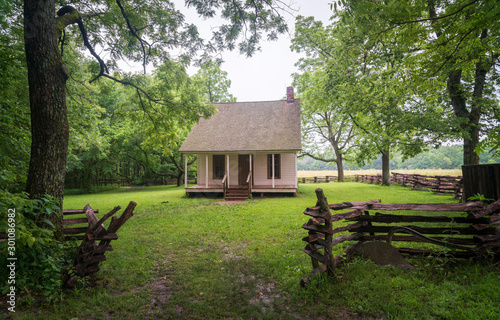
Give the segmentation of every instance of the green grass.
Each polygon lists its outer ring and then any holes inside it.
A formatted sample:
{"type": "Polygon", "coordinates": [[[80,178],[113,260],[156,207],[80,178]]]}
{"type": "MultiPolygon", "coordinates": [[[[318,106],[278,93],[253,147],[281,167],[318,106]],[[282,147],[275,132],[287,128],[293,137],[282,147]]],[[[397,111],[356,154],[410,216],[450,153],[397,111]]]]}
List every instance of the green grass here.
{"type": "MultiPolygon", "coordinates": [[[[118,231],[119,239],[112,242],[115,251],[107,252],[107,261],[103,262],[93,286],[79,285],[75,290],[66,292],[61,303],[54,306],[30,307],[24,305],[16,309],[16,318],[24,319],[278,319],[500,319],[500,291],[498,287],[500,272],[497,264],[448,260],[444,258],[410,261],[416,265],[416,270],[403,270],[376,266],[371,262],[358,259],[348,263],[339,271],[338,278],[334,280],[322,275],[312,278],[312,282],[305,290],[299,286],[300,279],[309,276],[312,269],[309,257],[301,251],[304,245],[302,238],[308,233],[300,226],[309,219],[301,212],[316,202],[314,188],[322,187],[330,203],[379,199],[384,203],[430,203],[455,202],[449,197],[395,186],[387,187],[357,183],[331,183],[319,185],[305,184],[299,186],[299,195],[294,198],[253,199],[241,204],[227,205],[217,204],[218,199],[187,199],[182,188],[164,186],[144,188],[123,188],[98,194],[67,196],[63,202],[66,209],[82,209],[87,203],[100,210],[99,217],[118,205],[124,208],[132,200],[138,203],[134,216],[118,231]]],[[[336,246],[337,254],[341,254],[341,246],[336,246]]]]}

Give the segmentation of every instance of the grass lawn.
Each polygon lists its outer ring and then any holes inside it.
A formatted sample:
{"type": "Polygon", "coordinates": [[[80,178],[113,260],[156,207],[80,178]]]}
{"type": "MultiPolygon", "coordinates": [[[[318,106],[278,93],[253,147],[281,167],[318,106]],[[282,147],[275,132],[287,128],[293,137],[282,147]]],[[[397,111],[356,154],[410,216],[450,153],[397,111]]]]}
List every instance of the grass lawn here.
{"type": "Polygon", "coordinates": [[[500,319],[500,267],[492,263],[476,263],[440,258],[410,261],[416,265],[415,270],[403,270],[377,266],[367,260],[355,259],[339,270],[336,280],[323,276],[312,277],[312,283],[305,289],[299,286],[300,279],[309,275],[312,269],[309,257],[301,251],[305,244],[301,239],[308,234],[301,226],[309,218],[301,212],[316,202],[314,189],[322,186],[330,203],[382,199],[382,203],[430,203],[455,202],[451,197],[395,186],[387,187],[357,183],[331,183],[327,184],[300,184],[298,196],[293,198],[252,199],[241,204],[219,204],[217,199],[185,199],[183,188],[168,186],[120,189],[92,195],[66,196],[63,206],[68,209],[81,209],[88,203],[100,210],[99,217],[117,205],[124,207],[132,200],[138,203],[135,214],[119,231],[119,239],[112,242],[115,251],[107,252],[107,261],[103,262],[93,287],[83,284],[65,294],[61,303],[51,306],[31,308],[21,306],[16,309],[16,319],[468,319],[500,319]]]}

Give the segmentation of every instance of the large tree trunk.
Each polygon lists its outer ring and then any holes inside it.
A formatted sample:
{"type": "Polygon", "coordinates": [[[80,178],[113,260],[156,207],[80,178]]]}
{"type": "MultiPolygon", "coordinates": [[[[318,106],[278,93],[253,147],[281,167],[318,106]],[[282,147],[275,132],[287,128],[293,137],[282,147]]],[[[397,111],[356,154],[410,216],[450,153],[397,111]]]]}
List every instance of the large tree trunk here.
{"type": "MultiPolygon", "coordinates": [[[[56,197],[60,202],[61,210],[62,206],[69,134],[65,92],[67,72],[58,49],[58,38],[56,24],[54,0],[24,0],[24,34],[29,86],[32,138],[30,162],[26,189],[31,198],[39,198],[46,194],[56,197]]],[[[48,217],[56,227],[56,237],[62,237],[62,214],[59,218],[53,214],[48,217]]]]}
{"type": "MultiPolygon", "coordinates": [[[[447,81],[447,90],[450,97],[451,103],[456,117],[462,120],[462,124],[461,127],[467,136],[464,139],[464,153],[463,158],[464,164],[479,164],[479,157],[475,150],[479,142],[479,130],[480,108],[479,104],[469,112],[467,105],[466,95],[461,84],[462,74],[462,69],[456,69],[449,73],[447,81]]],[[[482,96],[482,87],[480,92],[475,92],[474,100],[478,103],[482,96]]]]}
{"type": "Polygon", "coordinates": [[[387,186],[391,185],[390,184],[390,151],[388,147],[387,150],[383,151],[382,154],[382,185],[387,186]]]}
{"type": "Polygon", "coordinates": [[[338,177],[337,181],[340,182],[344,182],[344,178],[343,163],[343,157],[341,152],[336,148],[335,147],[336,159],[336,163],[337,167],[338,177]]]}

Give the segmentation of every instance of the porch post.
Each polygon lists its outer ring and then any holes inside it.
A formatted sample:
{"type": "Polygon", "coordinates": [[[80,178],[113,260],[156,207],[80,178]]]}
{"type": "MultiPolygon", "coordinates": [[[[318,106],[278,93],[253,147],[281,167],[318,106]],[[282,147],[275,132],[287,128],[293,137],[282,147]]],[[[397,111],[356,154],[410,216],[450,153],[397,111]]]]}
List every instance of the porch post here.
{"type": "Polygon", "coordinates": [[[252,154],[249,154],[249,170],[252,172],[250,182],[250,188],[254,187],[253,186],[253,178],[252,163],[252,154]]]}
{"type": "Polygon", "coordinates": [[[226,171],[227,173],[227,183],[229,187],[230,184],[230,176],[229,172],[230,172],[229,168],[230,162],[229,154],[226,155],[227,161],[226,171]]]}
{"type": "Polygon", "coordinates": [[[208,187],[208,181],[209,173],[208,175],[209,169],[209,156],[208,154],[204,155],[206,156],[206,166],[205,181],[205,185],[207,189],[208,187]]]}
{"type": "Polygon", "coordinates": [[[272,157],[272,188],[275,188],[275,155],[273,152],[272,157]]]}
{"type": "Polygon", "coordinates": [[[297,153],[293,154],[295,155],[294,159],[295,175],[295,188],[299,187],[298,186],[298,179],[297,162],[297,153]]]}
{"type": "Polygon", "coordinates": [[[188,167],[188,158],[186,153],[185,158],[185,165],[184,176],[185,188],[187,188],[187,183],[188,167]]]}

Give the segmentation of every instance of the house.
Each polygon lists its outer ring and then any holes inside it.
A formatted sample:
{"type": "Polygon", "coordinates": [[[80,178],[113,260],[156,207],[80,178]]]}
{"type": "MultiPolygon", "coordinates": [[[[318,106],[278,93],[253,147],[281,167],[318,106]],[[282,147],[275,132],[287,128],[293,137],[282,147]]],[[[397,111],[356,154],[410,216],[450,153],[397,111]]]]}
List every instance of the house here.
{"type": "MultiPolygon", "coordinates": [[[[188,187],[186,177],[185,184],[187,196],[223,193],[226,200],[247,198],[252,194],[282,193],[297,194],[297,156],[301,148],[300,99],[294,99],[293,87],[287,87],[287,100],[256,102],[213,103],[219,111],[209,119],[200,119],[199,123],[195,125],[180,149],[183,154],[197,154],[197,185],[188,187]]],[[[187,174],[187,156],[185,165],[187,174]]]]}

